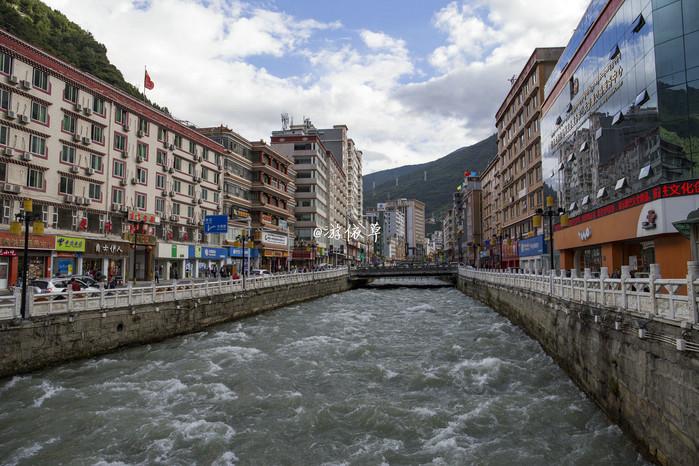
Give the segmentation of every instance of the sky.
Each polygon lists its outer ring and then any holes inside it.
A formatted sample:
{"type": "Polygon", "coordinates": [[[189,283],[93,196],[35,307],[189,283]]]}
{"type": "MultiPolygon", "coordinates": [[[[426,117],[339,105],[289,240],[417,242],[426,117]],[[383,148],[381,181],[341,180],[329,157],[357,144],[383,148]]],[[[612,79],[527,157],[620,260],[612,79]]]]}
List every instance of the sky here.
{"type": "Polygon", "coordinates": [[[589,0],[471,0],[465,1],[411,0],[43,0],[88,31],[108,48],[108,57],[132,84],[142,87],[145,66],[156,86],[147,97],[170,110],[177,119],[187,120],[199,126],[226,125],[250,140],[269,140],[272,131],[281,128],[280,114],[287,112],[297,124],[307,117],[319,128],[346,123],[355,142],[364,154],[364,173],[433,160],[459,148],[479,141],[495,132],[494,115],[510,86],[507,79],[519,73],[535,47],[566,46],[589,0]]]}

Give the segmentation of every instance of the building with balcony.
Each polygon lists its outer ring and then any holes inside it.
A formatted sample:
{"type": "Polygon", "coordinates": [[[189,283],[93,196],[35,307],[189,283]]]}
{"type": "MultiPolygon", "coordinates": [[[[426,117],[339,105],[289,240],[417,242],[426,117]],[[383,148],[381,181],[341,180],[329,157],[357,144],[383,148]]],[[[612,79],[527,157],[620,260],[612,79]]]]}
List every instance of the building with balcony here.
{"type": "Polygon", "coordinates": [[[495,268],[499,268],[500,264],[500,251],[499,244],[502,239],[502,216],[501,199],[500,176],[500,158],[495,156],[489,163],[481,175],[482,229],[483,241],[483,249],[484,253],[482,263],[482,267],[495,268]]]}
{"type": "MultiPolygon", "coordinates": [[[[46,227],[45,234],[30,238],[29,276],[43,276],[92,272],[110,278],[116,276],[137,280],[152,279],[156,270],[163,276],[197,276],[201,267],[220,266],[224,260],[215,254],[213,258],[189,256],[189,245],[216,246],[217,237],[204,235],[201,227],[204,217],[221,211],[221,176],[223,147],[166,114],[0,30],[0,229],[5,231],[20,209],[22,198],[31,198],[46,227]]],[[[4,242],[0,247],[0,289],[14,284],[22,264],[18,252],[24,241],[0,230],[4,242]]]]}

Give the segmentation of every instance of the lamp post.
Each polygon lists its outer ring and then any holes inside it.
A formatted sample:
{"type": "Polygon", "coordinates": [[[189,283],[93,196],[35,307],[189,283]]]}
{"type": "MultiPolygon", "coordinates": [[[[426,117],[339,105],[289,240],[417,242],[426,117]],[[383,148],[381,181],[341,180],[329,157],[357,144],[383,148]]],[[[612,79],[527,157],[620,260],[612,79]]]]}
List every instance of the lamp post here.
{"type": "MultiPolygon", "coordinates": [[[[24,223],[24,238],[23,253],[22,276],[22,286],[21,305],[20,309],[22,320],[27,318],[26,312],[27,290],[28,268],[29,234],[30,222],[40,219],[40,214],[33,214],[33,204],[31,199],[25,199],[23,204],[24,208],[23,212],[16,215],[16,220],[10,228],[12,233],[19,235],[21,234],[22,223],[24,223]]],[[[34,225],[34,232],[38,234],[43,233],[43,223],[37,221],[34,225]]]]}
{"type": "Polygon", "coordinates": [[[555,216],[559,216],[561,226],[567,226],[568,221],[568,217],[563,208],[560,207],[556,209],[554,207],[554,200],[553,196],[547,196],[546,201],[546,211],[540,208],[536,210],[536,214],[533,218],[533,226],[539,229],[542,225],[542,217],[547,217],[549,226],[549,244],[550,266],[550,270],[554,271],[554,255],[553,220],[555,216]]]}

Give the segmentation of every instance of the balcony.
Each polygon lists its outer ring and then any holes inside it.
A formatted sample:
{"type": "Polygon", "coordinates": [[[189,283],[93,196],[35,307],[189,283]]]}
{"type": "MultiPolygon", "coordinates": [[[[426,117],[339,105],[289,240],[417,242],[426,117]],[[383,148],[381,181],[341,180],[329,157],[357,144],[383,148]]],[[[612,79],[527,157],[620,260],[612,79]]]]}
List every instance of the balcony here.
{"type": "Polygon", "coordinates": [[[273,195],[284,198],[284,199],[289,200],[293,198],[293,194],[287,191],[284,191],[277,187],[272,184],[266,184],[262,182],[258,181],[254,181],[252,184],[252,190],[260,190],[273,195]]]}

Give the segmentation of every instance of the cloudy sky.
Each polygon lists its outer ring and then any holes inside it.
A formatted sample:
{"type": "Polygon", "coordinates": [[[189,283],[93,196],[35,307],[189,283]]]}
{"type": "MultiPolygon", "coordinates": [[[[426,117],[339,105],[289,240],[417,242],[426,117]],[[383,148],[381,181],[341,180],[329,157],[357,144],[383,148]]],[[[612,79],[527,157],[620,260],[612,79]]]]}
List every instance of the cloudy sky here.
{"type": "Polygon", "coordinates": [[[518,73],[535,46],[565,46],[589,0],[343,0],[44,0],[90,32],[107,47],[109,57],[131,83],[141,85],[146,64],[156,86],[148,97],[169,108],[175,116],[201,126],[225,124],[252,140],[267,139],[280,125],[280,113],[287,112],[299,123],[305,115],[318,127],[347,123],[353,138],[365,153],[364,172],[429,161],[465,145],[473,144],[494,132],[494,114],[509,85],[507,78],[518,73]]]}

